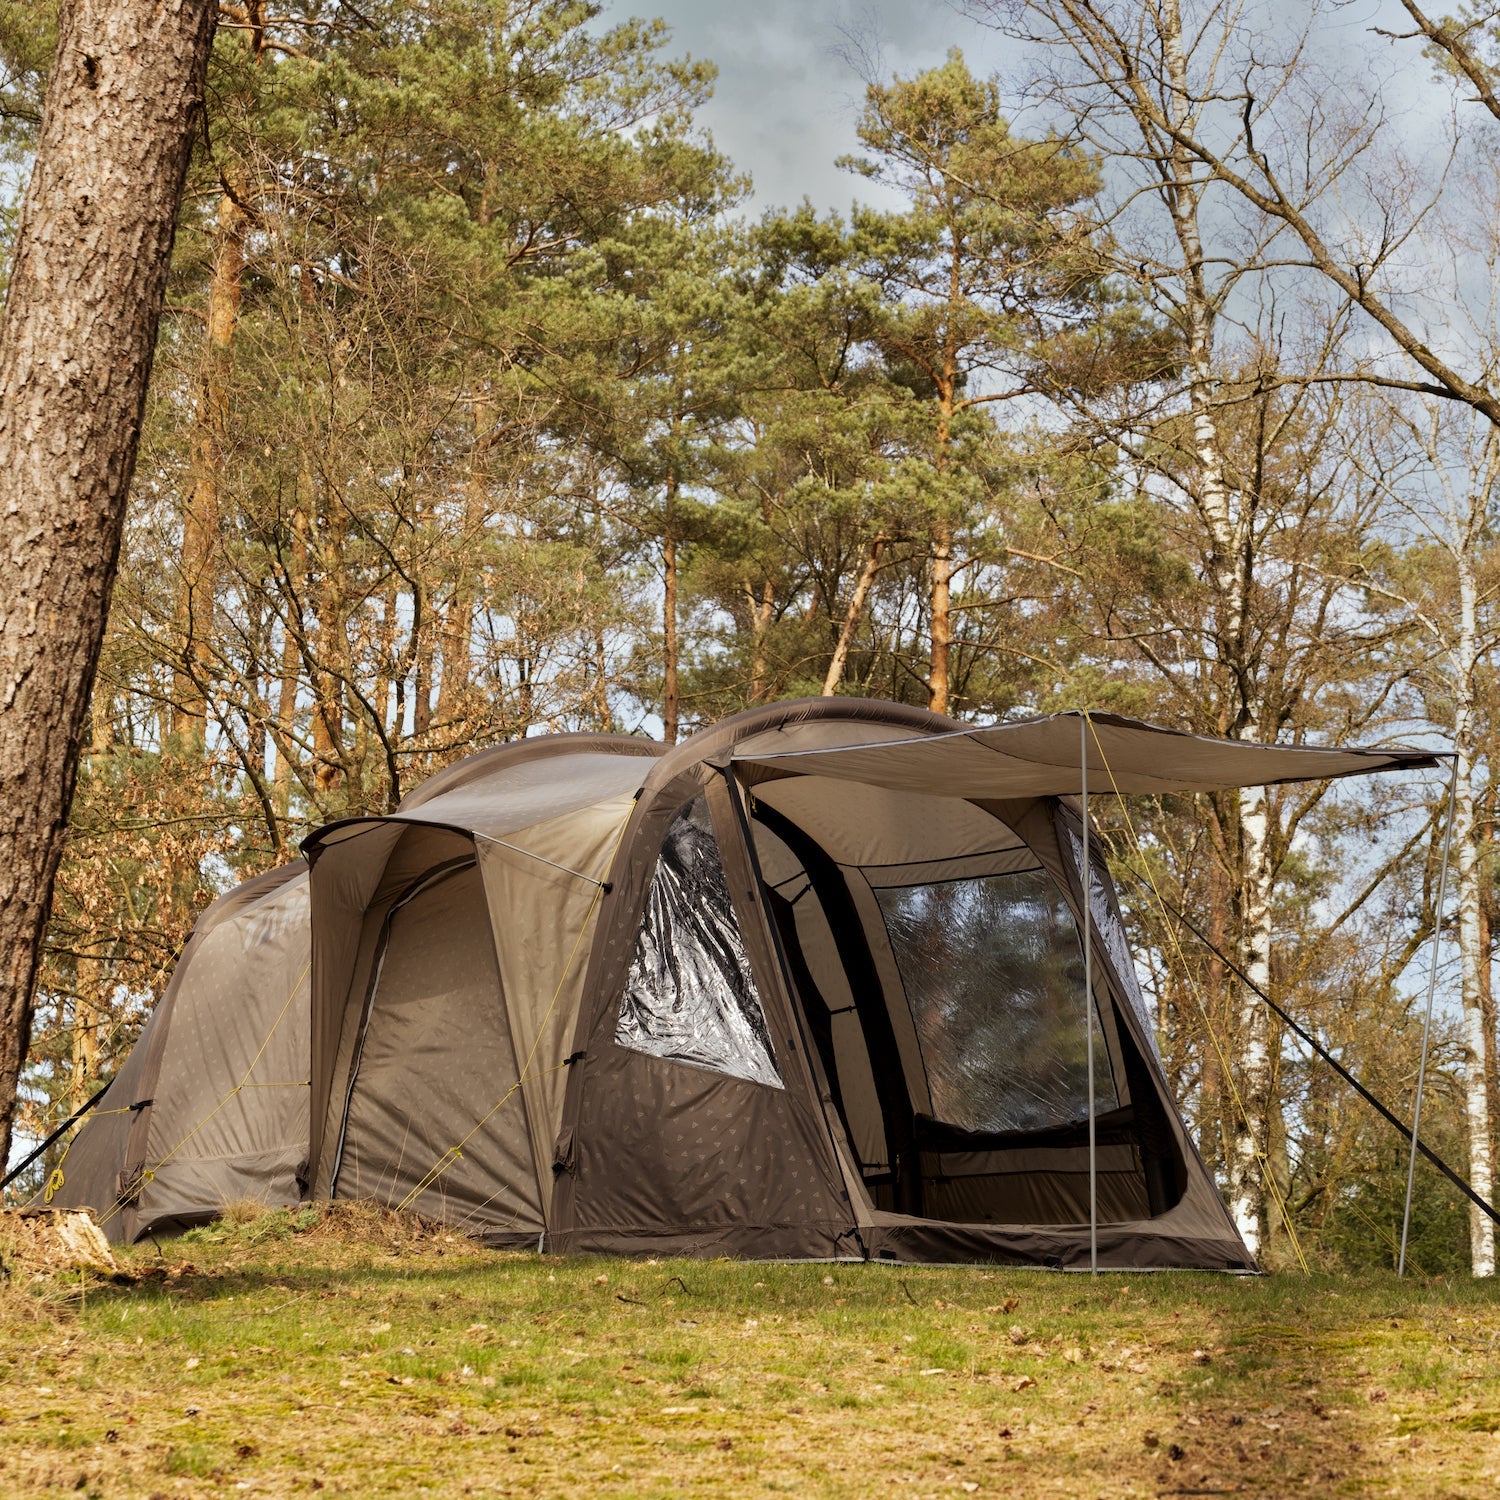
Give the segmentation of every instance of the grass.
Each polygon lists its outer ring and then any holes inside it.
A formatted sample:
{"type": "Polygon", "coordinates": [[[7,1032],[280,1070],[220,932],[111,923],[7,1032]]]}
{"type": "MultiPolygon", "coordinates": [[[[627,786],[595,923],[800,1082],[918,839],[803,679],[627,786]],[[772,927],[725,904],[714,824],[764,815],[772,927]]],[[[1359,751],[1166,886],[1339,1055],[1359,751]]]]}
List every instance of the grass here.
{"type": "Polygon", "coordinates": [[[61,1278],[0,1291],[0,1493],[149,1497],[212,1493],[398,1495],[1190,1496],[1493,1496],[1500,1488],[1500,1289],[1463,1282],[1324,1277],[1080,1276],[1003,1270],[540,1259],[494,1252],[378,1213],[250,1214],[128,1255],[131,1284],[61,1278]]]}

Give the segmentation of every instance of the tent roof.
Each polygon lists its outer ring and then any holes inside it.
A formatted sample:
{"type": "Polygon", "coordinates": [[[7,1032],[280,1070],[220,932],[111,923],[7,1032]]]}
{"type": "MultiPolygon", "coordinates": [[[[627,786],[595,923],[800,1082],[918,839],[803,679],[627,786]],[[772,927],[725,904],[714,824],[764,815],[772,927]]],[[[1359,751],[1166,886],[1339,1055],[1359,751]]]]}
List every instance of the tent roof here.
{"type": "Polygon", "coordinates": [[[303,852],[313,856],[322,847],[361,835],[378,826],[405,823],[435,826],[498,839],[592,805],[634,795],[664,748],[657,742],[620,736],[565,734],[515,742],[465,758],[411,792],[393,814],[355,816],[322,826],[303,840],[303,852]]]}
{"type": "MultiPolygon", "coordinates": [[[[818,775],[901,791],[924,792],[975,800],[1078,794],[1082,789],[1080,760],[1082,713],[1069,712],[1015,723],[887,739],[882,742],[783,750],[758,749],[732,756],[740,780],[752,784],[790,775],[818,775]]],[[[1090,791],[1144,794],[1212,791],[1226,788],[1334,778],[1386,770],[1431,768],[1446,756],[1415,748],[1339,748],[1256,744],[1199,736],[1108,713],[1088,714],[1088,771],[1090,791]]]]}

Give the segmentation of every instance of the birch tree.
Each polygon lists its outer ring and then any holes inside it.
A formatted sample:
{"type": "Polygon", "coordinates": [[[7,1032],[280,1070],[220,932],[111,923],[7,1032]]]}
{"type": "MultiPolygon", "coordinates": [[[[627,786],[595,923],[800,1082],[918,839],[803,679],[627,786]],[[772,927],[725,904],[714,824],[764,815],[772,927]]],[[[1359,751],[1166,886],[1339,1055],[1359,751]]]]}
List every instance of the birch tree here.
{"type": "MultiPolygon", "coordinates": [[[[1457,900],[1464,1085],[1469,1181],[1482,1198],[1494,1201],[1493,1104],[1490,1085],[1495,1041],[1487,1001],[1490,960],[1483,855],[1491,840],[1479,817],[1480,796],[1489,777],[1483,720],[1493,678],[1492,657],[1500,643],[1500,555],[1493,525],[1500,493],[1500,430],[1475,414],[1457,414],[1430,400],[1415,407],[1392,408],[1415,462],[1381,478],[1388,490],[1393,531],[1406,545],[1382,559],[1376,548],[1360,578],[1375,596],[1405,612],[1419,627],[1427,654],[1417,673],[1425,714],[1450,735],[1456,762],[1453,787],[1453,854],[1457,900]]],[[[1494,1222],[1473,1204],[1469,1205],[1470,1263],[1475,1276],[1495,1275],[1494,1222]]]]}

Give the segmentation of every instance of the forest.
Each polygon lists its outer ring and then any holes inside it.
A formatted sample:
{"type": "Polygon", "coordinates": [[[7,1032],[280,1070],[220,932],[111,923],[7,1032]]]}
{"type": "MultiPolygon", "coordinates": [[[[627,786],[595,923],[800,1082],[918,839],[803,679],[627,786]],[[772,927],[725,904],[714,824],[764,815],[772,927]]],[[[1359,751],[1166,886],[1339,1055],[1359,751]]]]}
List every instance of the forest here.
{"type": "MultiPolygon", "coordinates": [[[[679,56],[665,24],[577,0],[223,0],[177,231],[120,562],[48,933],[16,1132],[36,1141],[93,1095],[131,1048],[199,911],[236,881],[295,857],[300,838],[328,819],[391,808],[425,777],[481,746],[562,729],[679,737],[756,702],[833,693],[897,700],[974,722],[1091,707],[1239,740],[1451,747],[1455,773],[1098,804],[1175,1093],[1250,1245],[1278,1269],[1395,1265],[1408,1146],[1259,1002],[1240,969],[1407,1120],[1420,1062],[1428,965],[1439,965],[1423,1136],[1491,1201],[1497,1140],[1495,648],[1500,629],[1500,22],[1482,5],[1447,20],[1405,0],[1347,56],[1338,5],[1296,15],[1236,0],[969,0],[962,10],[1015,42],[1016,76],[976,73],[957,45],[930,71],[866,79],[844,213],[762,205],[701,123],[715,67],[679,56]],[[1234,960],[1228,966],[1194,941],[1179,912],[1234,960]]],[[[0,0],[0,161],[24,182],[56,40],[56,0],[0,0]]],[[[1495,1273],[1494,1225],[1427,1168],[1420,1169],[1409,1259],[1421,1273],[1495,1273]]],[[[0,196],[0,289],[19,205],[0,196]]]]}

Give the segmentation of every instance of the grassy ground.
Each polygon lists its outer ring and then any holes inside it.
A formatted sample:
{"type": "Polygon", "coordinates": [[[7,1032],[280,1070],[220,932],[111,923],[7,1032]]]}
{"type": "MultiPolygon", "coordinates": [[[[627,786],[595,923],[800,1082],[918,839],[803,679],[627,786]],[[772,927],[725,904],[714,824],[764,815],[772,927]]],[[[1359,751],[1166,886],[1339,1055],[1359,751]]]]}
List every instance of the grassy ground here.
{"type": "Polygon", "coordinates": [[[14,1282],[0,1294],[0,1493],[141,1496],[243,1492],[262,1494],[625,1496],[744,1494],[943,1496],[1373,1495],[1493,1497],[1500,1489],[1500,1291],[1468,1284],[1318,1277],[1084,1276],[968,1269],[540,1259],[498,1254],[374,1215],[324,1218],[312,1210],[216,1227],[130,1254],[134,1282],[14,1282]]]}

